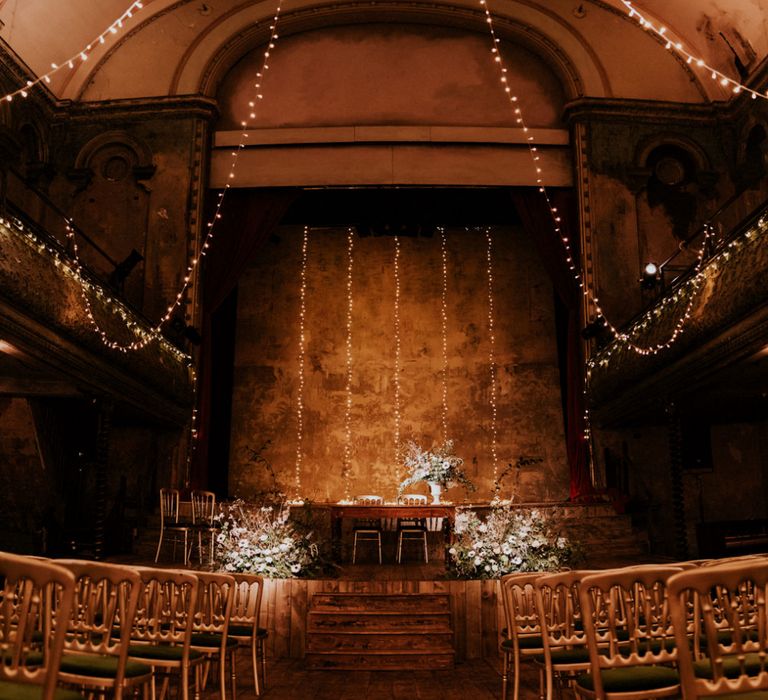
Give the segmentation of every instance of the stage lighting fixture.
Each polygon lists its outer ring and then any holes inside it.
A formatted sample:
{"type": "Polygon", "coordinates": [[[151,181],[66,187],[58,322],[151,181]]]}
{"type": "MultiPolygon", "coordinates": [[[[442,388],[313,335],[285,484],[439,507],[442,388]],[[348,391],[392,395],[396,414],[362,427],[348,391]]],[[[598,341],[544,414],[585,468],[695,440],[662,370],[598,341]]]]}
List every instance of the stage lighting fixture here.
{"type": "Polygon", "coordinates": [[[658,265],[653,262],[649,262],[643,267],[642,276],[640,280],[643,289],[654,289],[661,281],[661,271],[658,265]]]}

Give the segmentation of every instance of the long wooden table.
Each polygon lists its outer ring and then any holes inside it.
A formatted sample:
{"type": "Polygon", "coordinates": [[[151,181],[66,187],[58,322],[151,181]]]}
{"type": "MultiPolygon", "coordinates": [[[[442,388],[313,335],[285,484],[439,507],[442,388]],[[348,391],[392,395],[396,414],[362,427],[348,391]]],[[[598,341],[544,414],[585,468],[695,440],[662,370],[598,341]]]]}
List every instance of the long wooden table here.
{"type": "Polygon", "coordinates": [[[457,506],[453,504],[417,505],[390,504],[374,505],[350,504],[329,503],[324,506],[330,509],[331,523],[331,544],[334,555],[338,560],[341,549],[342,533],[342,524],[344,519],[416,519],[443,518],[443,531],[446,547],[450,546],[453,532],[453,523],[457,506]]]}

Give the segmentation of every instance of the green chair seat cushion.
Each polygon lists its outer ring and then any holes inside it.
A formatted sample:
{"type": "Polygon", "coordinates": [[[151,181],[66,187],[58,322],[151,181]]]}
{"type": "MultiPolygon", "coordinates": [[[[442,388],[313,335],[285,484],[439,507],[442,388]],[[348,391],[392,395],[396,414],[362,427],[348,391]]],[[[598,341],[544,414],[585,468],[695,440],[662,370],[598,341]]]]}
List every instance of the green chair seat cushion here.
{"type": "MultiPolygon", "coordinates": [[[[717,641],[720,646],[730,646],[733,642],[733,634],[731,630],[722,630],[717,633],[717,641]]],[[[747,637],[749,641],[758,641],[758,634],[757,630],[747,630],[747,637]]],[[[707,640],[704,635],[700,640],[700,648],[706,651],[707,645],[707,640]]]]}
{"type": "MultiPolygon", "coordinates": [[[[160,661],[180,661],[183,654],[183,647],[166,644],[131,644],[128,650],[128,656],[149,661],[155,660],[160,661]]],[[[197,659],[203,657],[202,653],[190,648],[189,655],[190,660],[197,659]]]]}
{"type": "Polygon", "coordinates": [[[253,625],[240,625],[236,624],[234,625],[230,625],[228,631],[229,635],[239,637],[250,637],[253,633],[254,628],[253,625]]]}
{"type": "Polygon", "coordinates": [[[718,700],[768,700],[768,689],[763,691],[755,691],[744,693],[733,693],[716,696],[718,700]]]}
{"type": "MultiPolygon", "coordinates": [[[[210,633],[193,633],[191,639],[191,645],[194,647],[208,647],[213,649],[221,647],[222,638],[222,634],[210,633]]],[[[238,645],[237,640],[227,637],[227,647],[233,647],[238,645]]]]}
{"type": "MultiPolygon", "coordinates": [[[[42,686],[29,683],[21,683],[6,681],[0,681],[0,700],[41,700],[43,693],[42,686]]],[[[55,688],[54,700],[84,700],[83,696],[76,691],[60,688],[55,688]]]]}
{"type": "MultiPolygon", "coordinates": [[[[66,654],[62,656],[60,672],[98,678],[113,678],[117,675],[118,657],[93,654],[66,654]]],[[[127,660],[125,670],[125,678],[133,678],[150,674],[151,667],[143,663],[131,660],[127,660]]]]}
{"type": "MultiPolygon", "coordinates": [[[[679,685],[679,677],[677,671],[669,667],[657,666],[630,666],[632,667],[608,669],[601,671],[601,676],[604,690],[608,693],[615,692],[619,693],[623,692],[646,691],[679,685]]],[[[588,673],[580,675],[577,679],[577,685],[590,691],[594,691],[594,680],[592,674],[588,673]]]]}
{"type": "MultiPolygon", "coordinates": [[[[553,665],[563,665],[582,664],[589,663],[589,652],[585,646],[570,648],[556,648],[551,650],[551,657],[553,665]]],[[[546,662],[544,654],[539,654],[534,657],[535,661],[542,663],[546,662]]]]}
{"type": "MultiPolygon", "coordinates": [[[[723,673],[725,677],[731,679],[739,677],[741,673],[738,657],[734,654],[723,658],[723,673]]],[[[748,653],[745,658],[745,667],[746,675],[751,676],[755,676],[759,674],[761,670],[761,665],[760,656],[756,653],[748,653]]],[[[710,659],[703,659],[693,663],[694,675],[699,678],[712,678],[712,671],[710,659]]],[[[764,666],[768,671],[768,665],[764,666]]]]}
{"type": "MultiPolygon", "coordinates": [[[[535,635],[531,635],[527,636],[522,636],[518,637],[518,645],[521,650],[539,649],[543,648],[543,642],[541,636],[535,635]]],[[[502,649],[513,649],[513,640],[507,639],[502,641],[501,645],[502,649]]]]}

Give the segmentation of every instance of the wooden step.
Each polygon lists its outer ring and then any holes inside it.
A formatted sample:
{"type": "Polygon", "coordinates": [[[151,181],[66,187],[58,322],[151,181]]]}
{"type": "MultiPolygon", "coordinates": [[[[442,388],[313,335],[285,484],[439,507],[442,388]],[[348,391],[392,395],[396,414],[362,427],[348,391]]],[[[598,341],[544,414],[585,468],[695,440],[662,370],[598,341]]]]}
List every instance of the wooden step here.
{"type": "Polygon", "coordinates": [[[401,651],[419,651],[431,653],[453,653],[453,635],[451,631],[427,633],[393,632],[385,633],[352,632],[348,633],[315,633],[308,636],[306,646],[307,652],[368,652],[401,651]]]}
{"type": "Polygon", "coordinates": [[[399,652],[390,651],[378,653],[327,653],[315,652],[307,653],[305,657],[305,664],[307,668],[317,670],[436,670],[454,668],[454,653],[451,649],[450,653],[428,654],[421,652],[399,652]]]}
{"type": "Polygon", "coordinates": [[[345,613],[316,611],[313,610],[308,614],[307,632],[350,631],[383,632],[402,631],[428,633],[450,631],[450,613],[428,613],[356,612],[345,613]]]}
{"type": "Polygon", "coordinates": [[[307,667],[313,669],[342,670],[404,670],[453,668],[455,654],[449,594],[393,593],[317,593],[312,596],[307,617],[305,657],[307,667]]]}
{"type": "Polygon", "coordinates": [[[446,594],[421,594],[417,593],[407,594],[320,593],[313,596],[312,605],[312,610],[319,612],[333,612],[340,611],[345,613],[356,612],[393,612],[408,613],[412,612],[425,613],[445,613],[450,612],[450,596],[446,594]]]}

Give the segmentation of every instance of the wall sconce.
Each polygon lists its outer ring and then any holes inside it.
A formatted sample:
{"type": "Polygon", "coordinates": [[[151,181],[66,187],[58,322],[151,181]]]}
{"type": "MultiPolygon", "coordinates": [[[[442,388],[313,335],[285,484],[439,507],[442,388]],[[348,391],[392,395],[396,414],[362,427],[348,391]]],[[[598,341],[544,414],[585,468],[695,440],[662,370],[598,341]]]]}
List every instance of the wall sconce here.
{"type": "Polygon", "coordinates": [[[643,289],[651,290],[661,283],[661,269],[655,262],[649,262],[643,267],[642,276],[639,280],[643,289]]]}

